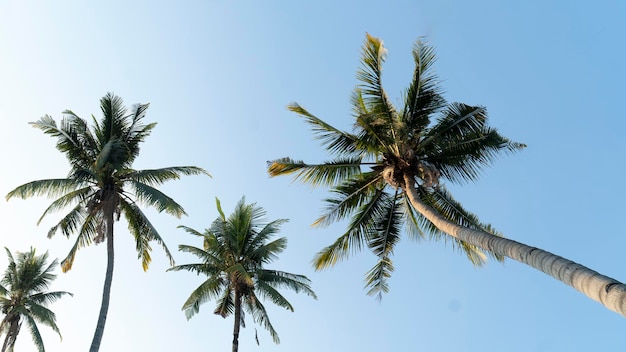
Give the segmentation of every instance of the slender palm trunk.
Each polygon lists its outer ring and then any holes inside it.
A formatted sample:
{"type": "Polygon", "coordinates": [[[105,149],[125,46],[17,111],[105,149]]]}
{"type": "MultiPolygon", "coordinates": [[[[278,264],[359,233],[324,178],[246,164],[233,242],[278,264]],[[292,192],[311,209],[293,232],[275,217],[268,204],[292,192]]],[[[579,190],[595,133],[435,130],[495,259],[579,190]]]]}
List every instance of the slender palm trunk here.
{"type": "Polygon", "coordinates": [[[90,348],[90,352],[98,352],[100,347],[106,321],[110,299],[110,294],[113,274],[114,262],[114,239],[113,235],[114,213],[112,206],[105,206],[104,212],[105,212],[106,229],[107,259],[107,266],[105,280],[103,290],[101,306],[96,328],[90,348]]]}
{"type": "Polygon", "coordinates": [[[234,326],[233,335],[232,352],[238,352],[238,339],[240,330],[241,322],[241,293],[237,288],[235,292],[234,311],[234,326]]]}
{"type": "Polygon", "coordinates": [[[508,239],[492,235],[484,232],[463,227],[449,221],[443,217],[420,199],[414,186],[414,181],[409,175],[404,175],[405,191],[411,203],[415,209],[433,223],[437,228],[453,237],[488,251],[505,256],[509,258],[528,265],[545,273],[571,286],[588,297],[602,304],[609,309],[626,317],[626,285],[616,280],[598,273],[584,266],[549,252],[508,239]]]}
{"type": "Polygon", "coordinates": [[[16,339],[20,329],[20,317],[15,317],[17,318],[12,318],[10,323],[9,328],[2,347],[2,352],[13,352],[16,339]]]}

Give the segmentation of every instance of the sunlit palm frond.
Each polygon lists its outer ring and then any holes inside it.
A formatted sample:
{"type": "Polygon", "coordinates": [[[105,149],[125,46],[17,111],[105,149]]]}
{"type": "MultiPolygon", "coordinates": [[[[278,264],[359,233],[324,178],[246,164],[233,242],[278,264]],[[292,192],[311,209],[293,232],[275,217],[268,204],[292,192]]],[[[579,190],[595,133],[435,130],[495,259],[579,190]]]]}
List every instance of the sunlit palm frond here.
{"type": "Polygon", "coordinates": [[[79,230],[74,244],[66,256],[61,262],[61,268],[64,273],[71,270],[74,261],[78,250],[87,246],[93,243],[95,238],[103,231],[102,226],[102,217],[100,213],[93,213],[87,215],[83,220],[79,230]]]}
{"type": "Polygon", "coordinates": [[[306,164],[302,161],[293,160],[289,158],[278,159],[268,163],[268,171],[271,177],[290,174],[294,175],[294,181],[298,181],[309,185],[313,187],[324,186],[334,186],[344,179],[353,177],[361,172],[361,159],[357,157],[348,157],[325,162],[322,164],[306,164]]]}
{"type": "Polygon", "coordinates": [[[386,94],[382,86],[382,65],[385,60],[387,50],[385,49],[381,40],[366,33],[366,38],[362,47],[361,66],[357,73],[357,79],[361,82],[357,88],[362,93],[365,104],[371,112],[378,114],[390,124],[392,116],[396,115],[395,109],[386,94]]]}
{"type": "Polygon", "coordinates": [[[135,240],[136,244],[136,250],[139,256],[142,260],[142,266],[145,272],[147,270],[151,261],[150,253],[151,249],[149,243],[153,241],[160,245],[164,251],[166,256],[170,262],[170,265],[174,265],[174,260],[172,255],[168,248],[156,229],[142,211],[135,203],[131,203],[124,199],[120,199],[120,207],[128,223],[128,228],[135,240]]]}

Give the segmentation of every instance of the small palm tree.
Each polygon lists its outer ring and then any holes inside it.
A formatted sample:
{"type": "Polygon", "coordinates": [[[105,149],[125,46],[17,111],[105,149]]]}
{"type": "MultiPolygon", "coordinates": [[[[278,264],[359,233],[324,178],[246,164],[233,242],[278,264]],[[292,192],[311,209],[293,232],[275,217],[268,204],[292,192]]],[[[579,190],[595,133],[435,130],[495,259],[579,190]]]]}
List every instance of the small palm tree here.
{"type": "Polygon", "coordinates": [[[216,200],[219,216],[205,232],[201,233],[189,227],[179,226],[187,232],[203,239],[203,248],[184,245],[179,246],[180,251],[193,254],[200,259],[200,263],[175,266],[169,269],[174,271],[185,270],[208,276],[206,280],[193,291],[182,308],[188,320],[199,311],[200,305],[209,299],[217,299],[217,304],[214,313],[223,317],[234,315],[234,322],[232,352],[237,352],[240,327],[244,325],[244,311],[252,315],[254,321],[264,326],[270,333],[275,343],[280,343],[279,338],[269,319],[265,308],[259,298],[266,298],[276,305],[293,311],[292,305],[278,292],[278,288],[288,288],[316,298],[307,277],[277,270],[266,269],[265,265],[273,261],[286,247],[288,241],[285,237],[270,241],[271,237],[279,231],[279,226],[288,220],[284,219],[275,220],[265,224],[261,222],[266,213],[262,208],[252,204],[245,205],[245,197],[238,202],[233,214],[226,218],[217,199],[216,200]]]}
{"type": "Polygon", "coordinates": [[[56,323],[56,315],[46,307],[65,295],[72,295],[71,293],[62,291],[46,292],[50,285],[57,276],[52,273],[59,262],[55,259],[50,265],[47,264],[48,252],[37,256],[34,247],[28,252],[17,252],[17,262],[10,251],[5,247],[9,263],[0,283],[0,308],[5,316],[0,323],[0,335],[6,333],[6,337],[2,346],[2,352],[8,351],[12,352],[23,321],[26,323],[35,344],[40,352],[46,351],[37,324],[41,323],[50,327],[62,337],[56,323]]]}
{"type": "Polygon", "coordinates": [[[287,107],[303,118],[334,158],[321,164],[310,164],[289,158],[283,158],[267,163],[270,176],[293,174],[296,179],[314,186],[328,186],[332,188],[332,196],[326,200],[328,205],[325,212],[314,224],[322,226],[344,219],[350,219],[347,231],[332,244],[318,253],[314,262],[317,270],[327,268],[348,257],[350,252],[368,246],[379,258],[377,264],[367,273],[366,282],[370,294],[380,295],[388,290],[387,280],[393,271],[391,254],[402,233],[406,232],[413,237],[430,236],[435,239],[450,239],[465,252],[472,263],[481,265],[488,254],[498,259],[506,257],[525,263],[562,281],[616,312],[626,315],[626,286],[576,263],[540,249],[503,238],[489,225],[483,223],[454,199],[441,182],[461,183],[476,180],[482,168],[491,164],[499,154],[521,150],[526,145],[508,140],[487,124],[486,108],[458,103],[447,103],[442,96],[438,80],[431,70],[436,57],[433,48],[418,40],[413,49],[415,68],[410,86],[404,95],[404,105],[399,110],[391,102],[382,86],[382,66],[386,53],[382,41],[367,34],[362,51],[362,67],[356,75],[360,83],[352,97],[354,128],[352,133],[341,131],[313,115],[296,103],[287,107]]]}
{"type": "Polygon", "coordinates": [[[151,260],[151,240],[160,245],[173,265],[173,257],[157,231],[138,205],[142,203],[180,218],[185,212],[179,204],[155,187],[167,181],[179,179],[181,175],[207,174],[203,169],[193,166],[171,167],[146,170],[134,170],[132,165],[140,150],[139,146],[151,132],[157,123],[143,124],[149,104],[136,104],[128,113],[121,99],[110,92],[100,100],[103,117],[99,122],[93,117],[93,128],[87,122],[69,110],[64,112],[65,117],[57,124],[54,119],[46,115],[32,125],[57,139],[57,149],[66,155],[71,166],[69,174],[66,178],[33,181],[20,186],[7,194],[7,200],[14,197],[25,198],[42,195],[56,198],[44,212],[39,221],[52,212],[71,206],[71,210],[47,232],[49,238],[59,231],[68,238],[73,232],[77,234],[76,242],[65,259],[60,263],[64,272],[70,270],[78,250],[93,243],[97,244],[106,241],[107,251],[107,266],[100,312],[90,351],[95,352],[99,350],[109,305],[114,261],[114,223],[123,214],[127,221],[130,233],[135,239],[135,248],[142,263],[143,269],[147,270],[151,260]]]}

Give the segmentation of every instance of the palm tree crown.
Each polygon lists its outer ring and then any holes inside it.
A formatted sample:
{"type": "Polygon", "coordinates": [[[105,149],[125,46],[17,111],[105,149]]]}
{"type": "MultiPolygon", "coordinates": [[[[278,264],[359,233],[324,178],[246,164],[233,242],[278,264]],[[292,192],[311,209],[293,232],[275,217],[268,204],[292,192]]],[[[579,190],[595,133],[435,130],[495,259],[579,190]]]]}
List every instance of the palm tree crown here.
{"type": "Polygon", "coordinates": [[[42,195],[56,198],[44,212],[39,221],[52,212],[71,206],[71,210],[47,232],[50,238],[58,231],[68,237],[73,233],[77,233],[76,241],[61,265],[64,272],[71,269],[77,252],[80,248],[107,240],[107,268],[101,309],[91,351],[98,351],[104,328],[110,293],[114,261],[113,230],[114,223],[123,214],[128,223],[129,232],[135,239],[135,248],[142,263],[143,269],[147,270],[151,260],[151,240],[162,247],[171,264],[175,263],[170,252],[157,231],[137,204],[144,204],[178,217],[186,214],[180,205],[155,187],[167,181],[179,179],[181,175],[209,174],[203,169],[193,166],[170,167],[137,171],[131,167],[140,151],[139,146],[151,132],[157,123],[144,124],[143,120],[149,104],[136,104],[128,112],[121,98],[109,93],[100,100],[103,117],[99,122],[93,117],[93,127],[89,127],[88,123],[69,110],[64,112],[64,117],[58,124],[48,115],[31,124],[57,139],[57,149],[66,155],[70,164],[70,172],[66,178],[33,181],[20,186],[8,193],[6,199],[14,197],[25,198],[42,195]]]}
{"type": "Polygon", "coordinates": [[[40,352],[45,351],[43,341],[36,323],[41,323],[50,327],[62,337],[56,323],[56,315],[46,307],[63,296],[72,293],[60,291],[48,292],[47,290],[52,282],[57,277],[52,272],[58,264],[56,258],[49,266],[47,262],[48,256],[47,252],[42,255],[36,255],[36,251],[32,247],[29,252],[18,252],[16,261],[9,250],[5,248],[9,260],[9,264],[0,282],[0,308],[5,316],[0,323],[0,334],[6,333],[5,341],[1,351],[12,351],[22,323],[25,322],[36,346],[40,352]]]}
{"type": "Polygon", "coordinates": [[[239,327],[244,325],[242,308],[251,315],[255,322],[261,324],[269,331],[275,343],[279,343],[279,338],[269,319],[267,312],[259,298],[264,298],[281,307],[293,311],[293,307],[277,289],[288,288],[316,298],[315,294],[311,288],[309,279],[304,276],[265,268],[265,265],[271,263],[287,246],[287,238],[270,239],[287,219],[280,219],[265,223],[261,223],[266,211],[254,204],[246,204],[243,197],[237,204],[234,212],[226,218],[217,199],[217,207],[220,216],[202,233],[185,226],[179,226],[187,232],[203,239],[203,248],[184,245],[179,245],[179,250],[197,256],[202,262],[175,266],[170,269],[175,271],[184,270],[206,275],[207,279],[192,293],[184,304],[183,309],[188,319],[199,312],[200,305],[209,300],[216,300],[215,314],[225,317],[234,314],[235,318],[233,347],[233,351],[237,350],[239,327]]]}
{"type": "MultiPolygon", "coordinates": [[[[324,226],[339,220],[350,219],[347,231],[332,244],[317,254],[314,263],[316,269],[327,268],[348,257],[350,252],[366,246],[379,258],[377,264],[365,275],[369,294],[380,295],[388,290],[387,280],[393,270],[391,254],[402,233],[406,232],[412,237],[423,237],[427,234],[435,239],[448,238],[413,206],[403,189],[415,186],[421,200],[433,208],[448,220],[463,226],[500,236],[490,225],[482,223],[476,216],[463,208],[446,189],[442,181],[460,183],[475,180],[483,167],[488,166],[501,152],[511,152],[524,148],[523,144],[510,141],[488,125],[486,108],[459,103],[448,103],[443,97],[437,76],[431,71],[435,58],[434,49],[421,41],[416,41],[413,51],[415,66],[411,83],[403,96],[404,105],[398,108],[393,105],[382,86],[382,67],[386,53],[382,41],[367,34],[362,50],[361,69],[356,73],[359,83],[352,96],[354,125],[353,132],[342,131],[321,120],[296,103],[289,105],[288,109],[298,114],[311,126],[314,133],[334,158],[321,164],[309,164],[288,157],[269,162],[268,169],[271,176],[294,174],[296,179],[314,186],[328,186],[332,188],[332,196],[326,200],[327,206],[324,213],[314,224],[324,226]]],[[[456,247],[460,248],[474,265],[481,265],[486,258],[484,251],[466,242],[452,238],[456,247]]],[[[501,261],[503,256],[486,251],[501,261]]]]}
{"type": "Polygon", "coordinates": [[[186,214],[182,207],[172,199],[154,187],[170,180],[179,179],[181,175],[207,174],[204,170],[195,166],[171,167],[149,170],[134,170],[131,165],[139,154],[139,146],[151,132],[157,123],[144,124],[143,120],[149,104],[136,104],[128,113],[121,98],[109,93],[100,100],[103,117],[100,122],[93,118],[93,128],[89,129],[88,122],[69,110],[64,112],[64,117],[58,124],[48,115],[30,124],[57,139],[57,149],[66,155],[70,164],[70,172],[66,178],[33,181],[20,186],[7,194],[7,200],[13,197],[26,198],[42,195],[57,198],[44,212],[39,220],[40,223],[46,215],[72,205],[71,210],[47,233],[50,238],[58,231],[68,237],[74,233],[78,234],[75,244],[61,264],[64,272],[71,269],[77,250],[90,244],[104,242],[107,225],[105,217],[111,211],[118,220],[122,213],[127,219],[130,231],[136,242],[136,248],[144,269],[148,268],[151,259],[149,242],[154,241],[162,246],[168,258],[172,261],[172,256],[156,230],[138,206],[138,202],[179,217],[186,214]]]}

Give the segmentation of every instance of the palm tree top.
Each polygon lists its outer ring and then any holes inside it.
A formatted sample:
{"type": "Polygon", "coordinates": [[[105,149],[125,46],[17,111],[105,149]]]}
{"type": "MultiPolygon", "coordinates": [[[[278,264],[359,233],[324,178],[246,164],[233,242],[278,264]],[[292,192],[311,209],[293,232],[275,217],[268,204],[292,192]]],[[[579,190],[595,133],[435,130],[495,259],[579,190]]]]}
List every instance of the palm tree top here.
{"type": "Polygon", "coordinates": [[[103,216],[105,207],[110,207],[118,219],[122,213],[128,221],[131,234],[137,241],[137,250],[142,261],[142,265],[145,271],[151,261],[149,241],[155,241],[162,246],[172,264],[173,258],[158,233],[138,205],[143,204],[179,218],[187,213],[174,199],[155,188],[170,180],[176,180],[185,175],[211,175],[202,168],[194,166],[179,166],[141,170],[132,169],[132,164],[139,154],[141,144],[150,134],[157,124],[143,122],[150,104],[135,104],[130,109],[126,109],[121,98],[109,92],[99,100],[103,117],[99,120],[92,116],[91,127],[87,120],[81,118],[70,110],[65,110],[59,123],[47,115],[30,124],[57,140],[56,148],[66,156],[70,164],[68,177],[32,181],[15,188],[6,195],[7,200],[15,197],[24,199],[36,196],[44,196],[55,199],[43,213],[38,222],[51,213],[70,207],[71,211],[49,230],[48,237],[52,236],[59,231],[67,237],[74,233],[78,234],[76,243],[68,255],[61,263],[63,271],[70,270],[77,250],[92,243],[101,243],[104,239],[105,220],[103,216]]]}
{"type": "MultiPolygon", "coordinates": [[[[323,226],[349,218],[348,230],[334,243],[318,253],[314,262],[316,269],[326,268],[347,257],[351,251],[367,246],[379,257],[379,261],[366,277],[366,284],[372,295],[388,291],[386,280],[393,270],[390,257],[401,233],[405,231],[413,237],[422,237],[427,234],[436,239],[447,237],[413,208],[403,191],[408,187],[416,187],[424,200],[448,219],[462,225],[499,235],[490,225],[481,223],[475,215],[465,210],[444,187],[446,182],[461,184],[476,180],[484,168],[492,164],[499,155],[524,149],[526,144],[511,141],[488,124],[486,107],[457,103],[448,103],[443,96],[439,80],[432,68],[436,58],[434,49],[421,39],[416,41],[412,51],[415,66],[409,87],[403,94],[403,105],[398,107],[392,103],[382,85],[383,66],[387,53],[382,40],[367,34],[362,48],[361,65],[356,76],[359,83],[351,96],[353,127],[351,132],[343,131],[315,116],[296,102],[286,107],[302,118],[331,156],[330,160],[313,164],[287,157],[268,162],[269,176],[293,175],[295,179],[315,187],[331,187],[331,196],[325,200],[327,205],[323,214],[313,225],[323,226]]],[[[474,264],[481,265],[485,259],[485,254],[477,248],[453,239],[454,244],[463,251],[474,264]]]]}
{"type": "Polygon", "coordinates": [[[279,342],[278,336],[269,320],[266,310],[260,299],[268,299],[273,303],[293,312],[293,307],[277,289],[288,288],[298,293],[302,292],[312,297],[317,298],[310,286],[310,280],[305,276],[267,268],[287,246],[287,239],[283,237],[276,239],[271,239],[288,219],[279,219],[267,222],[264,219],[267,211],[253,203],[245,204],[245,196],[241,198],[232,214],[227,217],[223,212],[220,201],[216,197],[216,204],[219,215],[208,228],[201,232],[185,226],[178,226],[187,232],[202,239],[203,243],[202,248],[186,245],[180,245],[179,250],[196,256],[202,261],[194,264],[185,264],[172,267],[168,271],[177,271],[184,270],[206,275],[207,279],[190,295],[182,308],[188,319],[199,312],[200,305],[209,300],[216,300],[216,307],[214,313],[223,317],[234,315],[237,337],[239,326],[243,326],[243,310],[252,316],[255,323],[261,324],[269,331],[275,342],[279,342]]]}
{"type": "Polygon", "coordinates": [[[56,276],[53,271],[58,264],[58,260],[54,260],[48,265],[48,252],[38,255],[33,247],[27,252],[17,252],[16,259],[7,247],[4,247],[9,260],[9,264],[0,282],[0,308],[5,317],[0,323],[0,334],[6,333],[4,348],[12,346],[20,330],[21,322],[25,322],[31,334],[33,340],[39,351],[44,351],[43,341],[36,323],[41,323],[50,327],[62,338],[56,322],[56,315],[46,307],[66,295],[72,296],[72,293],[61,291],[47,291],[56,276]]]}

